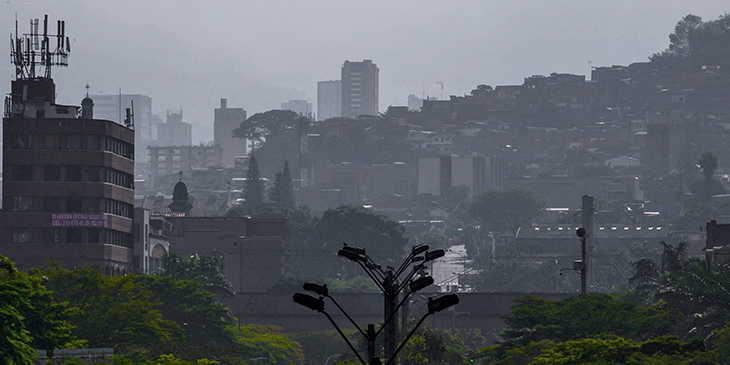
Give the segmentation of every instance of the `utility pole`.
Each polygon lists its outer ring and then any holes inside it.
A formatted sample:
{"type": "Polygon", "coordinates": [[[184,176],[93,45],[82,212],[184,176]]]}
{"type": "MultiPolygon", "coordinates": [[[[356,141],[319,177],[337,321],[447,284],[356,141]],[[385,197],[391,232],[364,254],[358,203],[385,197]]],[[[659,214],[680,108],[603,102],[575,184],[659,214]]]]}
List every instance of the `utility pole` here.
{"type": "Polygon", "coordinates": [[[587,285],[589,278],[592,285],[592,276],[588,278],[589,264],[588,248],[591,247],[593,232],[593,197],[586,195],[582,196],[582,227],[584,230],[584,234],[581,238],[582,244],[582,256],[583,268],[581,271],[581,294],[587,294],[587,285]]]}
{"type": "MultiPolygon", "coordinates": [[[[393,268],[388,267],[385,274],[384,287],[384,319],[387,320],[396,314],[397,295],[398,296],[396,284],[394,278],[393,268]]],[[[384,358],[390,358],[397,346],[397,329],[398,325],[397,320],[392,320],[384,324],[386,326],[384,332],[384,358]]]]}

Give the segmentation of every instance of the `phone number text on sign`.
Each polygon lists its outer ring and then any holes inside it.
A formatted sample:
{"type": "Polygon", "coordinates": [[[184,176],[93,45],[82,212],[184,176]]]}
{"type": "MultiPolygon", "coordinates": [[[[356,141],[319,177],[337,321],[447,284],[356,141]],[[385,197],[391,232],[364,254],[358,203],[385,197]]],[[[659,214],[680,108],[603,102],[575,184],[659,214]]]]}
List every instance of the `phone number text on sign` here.
{"type": "Polygon", "coordinates": [[[100,228],[104,228],[108,226],[108,221],[106,215],[102,214],[76,213],[54,213],[52,216],[52,227],[77,227],[100,228]]]}

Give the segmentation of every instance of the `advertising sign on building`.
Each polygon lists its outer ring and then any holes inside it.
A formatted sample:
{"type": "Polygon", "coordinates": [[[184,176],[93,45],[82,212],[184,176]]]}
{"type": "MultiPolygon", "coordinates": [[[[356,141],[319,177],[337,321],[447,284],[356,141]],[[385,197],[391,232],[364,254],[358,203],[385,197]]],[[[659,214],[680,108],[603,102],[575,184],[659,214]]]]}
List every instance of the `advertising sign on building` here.
{"type": "Polygon", "coordinates": [[[108,227],[108,220],[106,214],[78,213],[54,213],[52,216],[52,227],[76,227],[99,228],[104,228],[108,227]]]}

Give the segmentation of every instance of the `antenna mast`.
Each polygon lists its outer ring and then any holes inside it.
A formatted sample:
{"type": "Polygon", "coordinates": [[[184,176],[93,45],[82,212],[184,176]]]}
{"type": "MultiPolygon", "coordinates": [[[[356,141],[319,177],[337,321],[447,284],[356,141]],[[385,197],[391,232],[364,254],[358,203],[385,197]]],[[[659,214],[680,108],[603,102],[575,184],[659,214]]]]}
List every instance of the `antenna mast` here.
{"type": "Polygon", "coordinates": [[[16,80],[33,79],[39,78],[36,75],[42,72],[43,78],[51,79],[51,66],[68,67],[68,56],[70,52],[70,45],[69,38],[65,36],[65,21],[57,20],[57,33],[54,35],[49,35],[48,30],[48,15],[44,15],[43,29],[43,33],[39,34],[39,19],[31,19],[29,33],[19,34],[18,30],[17,13],[15,35],[11,34],[10,44],[11,48],[11,59],[16,69],[16,80]],[[50,42],[51,37],[56,37],[56,46],[52,50],[50,42]]]}

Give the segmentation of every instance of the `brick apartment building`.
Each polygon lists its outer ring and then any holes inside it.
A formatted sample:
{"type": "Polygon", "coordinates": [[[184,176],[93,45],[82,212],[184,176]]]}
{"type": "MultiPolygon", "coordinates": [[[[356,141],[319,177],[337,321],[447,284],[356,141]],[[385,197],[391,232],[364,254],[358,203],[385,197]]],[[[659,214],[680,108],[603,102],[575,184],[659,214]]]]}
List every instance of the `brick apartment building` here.
{"type": "Polygon", "coordinates": [[[81,107],[55,104],[55,85],[48,71],[45,77],[38,77],[18,58],[14,58],[18,71],[16,80],[12,81],[11,95],[6,98],[3,122],[3,210],[0,214],[0,252],[11,259],[22,269],[44,265],[49,260],[70,268],[88,263],[107,275],[126,274],[132,270],[133,256],[132,223],[134,195],[133,187],[135,131],[126,126],[107,120],[93,119],[93,101],[89,98],[84,99],[81,107]]]}

